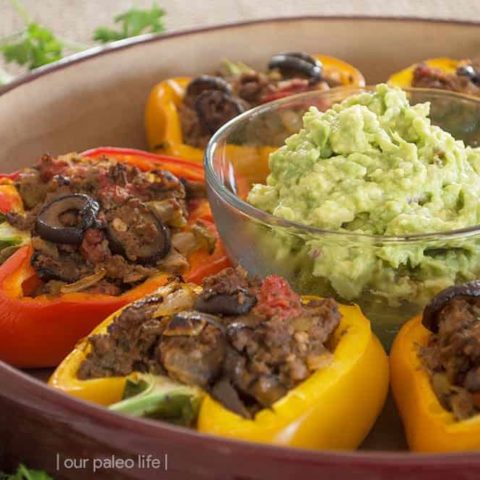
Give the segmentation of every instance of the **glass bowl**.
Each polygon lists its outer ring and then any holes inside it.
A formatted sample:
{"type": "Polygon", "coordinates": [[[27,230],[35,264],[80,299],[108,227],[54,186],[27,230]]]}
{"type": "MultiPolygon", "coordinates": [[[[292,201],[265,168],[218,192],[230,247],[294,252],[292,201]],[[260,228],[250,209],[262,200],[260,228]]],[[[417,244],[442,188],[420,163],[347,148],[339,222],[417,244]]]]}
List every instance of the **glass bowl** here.
{"type": "MultiPolygon", "coordinates": [[[[285,220],[253,207],[245,200],[252,184],[264,183],[269,172],[268,154],[283,144],[284,139],[301,128],[303,114],[312,104],[323,110],[351,95],[367,89],[340,88],[324,92],[312,92],[282,99],[253,109],[237,117],[222,127],[212,138],[206,150],[205,169],[209,199],[219,232],[231,259],[240,264],[251,274],[261,276],[276,274],[286,277],[299,293],[336,297],[342,303],[357,303],[372,322],[374,329],[387,348],[402,323],[420,310],[440,290],[455,283],[461,283],[480,276],[480,225],[454,231],[395,237],[328,231],[285,220]],[[399,258],[395,265],[390,259],[394,257],[399,258]]],[[[431,102],[431,121],[470,146],[478,146],[480,138],[480,99],[440,90],[410,89],[406,91],[411,104],[431,102]]]]}

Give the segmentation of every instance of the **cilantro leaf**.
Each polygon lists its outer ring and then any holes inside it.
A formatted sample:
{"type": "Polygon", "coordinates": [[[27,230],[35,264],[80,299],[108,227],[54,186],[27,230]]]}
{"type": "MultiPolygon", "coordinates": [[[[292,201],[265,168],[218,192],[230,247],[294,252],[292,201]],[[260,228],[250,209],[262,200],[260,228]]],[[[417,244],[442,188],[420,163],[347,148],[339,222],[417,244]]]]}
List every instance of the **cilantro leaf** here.
{"type": "Polygon", "coordinates": [[[34,470],[27,469],[22,463],[18,468],[16,473],[9,475],[0,473],[0,480],[54,480],[48,474],[42,471],[34,470]]]}
{"type": "Polygon", "coordinates": [[[50,30],[34,22],[31,22],[18,40],[9,42],[0,46],[0,50],[5,58],[6,62],[15,62],[28,68],[33,69],[56,61],[62,58],[63,54],[63,44],[50,30]]]}
{"type": "Polygon", "coordinates": [[[166,12],[155,4],[150,10],[145,10],[136,8],[132,8],[124,13],[114,17],[114,22],[120,26],[118,30],[106,27],[100,27],[95,30],[93,40],[103,43],[119,40],[132,37],[146,33],[160,33],[165,31],[164,18],[166,12]]]}
{"type": "MultiPolygon", "coordinates": [[[[27,11],[19,0],[10,0],[13,6],[24,20],[27,28],[19,33],[6,37],[0,38],[0,53],[7,63],[16,63],[31,70],[59,60],[64,56],[64,49],[72,51],[80,51],[89,47],[57,36],[51,30],[32,20],[27,11]]],[[[145,33],[160,33],[165,31],[164,18],[166,12],[155,4],[151,9],[144,9],[133,8],[113,18],[119,29],[100,27],[94,31],[94,39],[102,44],[135,36],[145,33]]],[[[8,82],[12,77],[0,69],[0,85],[8,82]]]]}

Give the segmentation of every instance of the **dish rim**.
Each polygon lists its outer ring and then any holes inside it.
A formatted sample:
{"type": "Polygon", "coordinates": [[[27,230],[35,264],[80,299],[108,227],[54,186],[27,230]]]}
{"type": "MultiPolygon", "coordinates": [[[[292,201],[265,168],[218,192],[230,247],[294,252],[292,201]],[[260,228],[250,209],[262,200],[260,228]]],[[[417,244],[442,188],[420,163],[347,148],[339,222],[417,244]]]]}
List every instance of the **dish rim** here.
{"type": "Polygon", "coordinates": [[[425,466],[439,467],[458,466],[458,463],[466,463],[470,466],[480,466],[480,453],[475,451],[448,453],[420,453],[407,451],[373,450],[311,450],[251,442],[202,433],[195,430],[149,419],[131,417],[110,411],[104,407],[69,395],[58,391],[27,373],[0,361],[0,379],[5,380],[11,392],[11,397],[7,391],[6,398],[12,400],[15,396],[15,383],[21,388],[28,388],[33,398],[37,397],[49,402],[52,407],[57,407],[56,415],[69,415],[74,419],[80,417],[87,417],[99,426],[106,425],[110,428],[114,427],[123,432],[131,431],[134,426],[137,433],[166,434],[172,443],[184,441],[188,443],[207,442],[211,451],[227,450],[233,451],[241,449],[244,454],[254,453],[274,459],[284,459],[286,455],[290,461],[323,462],[340,466],[345,465],[345,461],[349,461],[356,466],[371,467],[387,466],[398,467],[400,463],[407,468],[425,466]]]}
{"type": "MultiPolygon", "coordinates": [[[[353,466],[373,467],[384,466],[395,468],[430,467],[457,467],[461,464],[469,467],[480,466],[480,453],[475,451],[443,454],[419,453],[404,451],[353,451],[309,450],[252,443],[204,434],[191,430],[145,419],[130,418],[109,411],[102,407],[56,391],[43,382],[26,373],[0,360],[0,378],[6,378],[9,389],[0,395],[15,402],[15,391],[24,388],[31,388],[32,396],[50,401],[53,406],[58,406],[57,415],[63,413],[80,417],[86,416],[97,421],[101,425],[107,423],[114,424],[120,428],[127,430],[134,425],[138,430],[156,432],[171,436],[172,440],[186,440],[190,443],[202,441],[213,450],[220,451],[240,449],[245,453],[258,454],[273,459],[316,463],[320,460],[326,464],[344,466],[347,461],[353,466]]],[[[347,20],[364,21],[380,20],[394,22],[409,22],[446,24],[473,27],[480,27],[480,21],[441,19],[433,19],[411,16],[406,17],[402,16],[314,15],[273,17],[227,23],[181,30],[159,35],[149,34],[116,42],[106,47],[94,47],[83,52],[69,56],[59,61],[22,75],[6,85],[0,87],[0,97],[5,94],[37,79],[102,55],[112,54],[122,50],[180,36],[187,36],[212,31],[227,30],[233,27],[247,27],[252,25],[294,21],[325,20],[330,21],[343,21],[347,20]]]]}

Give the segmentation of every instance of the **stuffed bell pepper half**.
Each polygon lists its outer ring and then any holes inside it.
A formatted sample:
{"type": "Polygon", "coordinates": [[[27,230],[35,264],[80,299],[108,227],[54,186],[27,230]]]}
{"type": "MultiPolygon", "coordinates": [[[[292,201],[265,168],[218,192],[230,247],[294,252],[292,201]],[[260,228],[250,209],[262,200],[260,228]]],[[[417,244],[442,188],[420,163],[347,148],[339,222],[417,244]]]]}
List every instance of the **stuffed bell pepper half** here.
{"type": "Polygon", "coordinates": [[[435,297],[425,309],[422,316],[415,317],[403,326],[394,343],[391,354],[391,376],[393,393],[404,424],[407,440],[411,450],[419,452],[447,452],[476,450],[480,448],[480,280],[448,288],[435,297]]]}
{"type": "Polygon", "coordinates": [[[249,279],[243,269],[226,269],[205,279],[200,286],[179,281],[170,283],[151,295],[136,301],[110,316],[69,354],[50,378],[51,386],[74,396],[104,405],[116,412],[189,426],[201,432],[250,441],[316,449],[354,449],[360,444],[372,426],[382,408],[388,388],[388,361],[384,351],[358,307],[338,305],[334,299],[298,296],[283,278],[271,275],[262,281],[249,279]]]}
{"type": "MultiPolygon", "coordinates": [[[[225,61],[218,72],[213,75],[201,75],[195,78],[187,77],[170,78],[159,83],[152,89],[146,106],[145,121],[148,145],[151,150],[175,156],[203,161],[203,150],[211,136],[227,121],[252,107],[293,94],[315,90],[325,90],[339,86],[365,86],[365,81],[361,73],[354,67],[336,58],[323,55],[312,56],[302,52],[275,54],[269,61],[267,70],[263,72],[257,71],[242,62],[233,62],[225,61]]],[[[292,133],[298,130],[298,122],[287,112],[280,119],[287,127],[292,123],[292,133]]]]}
{"type": "Polygon", "coordinates": [[[390,76],[388,84],[402,88],[409,87],[442,89],[475,96],[480,96],[480,63],[470,60],[457,60],[445,57],[440,57],[426,60],[412,65],[390,76]]]}
{"type": "Polygon", "coordinates": [[[204,192],[203,171],[196,163],[127,149],[101,148],[80,154],[71,154],[55,157],[44,155],[34,167],[22,169],[12,176],[0,178],[0,208],[1,212],[0,241],[3,262],[0,266],[0,359],[20,367],[37,367],[56,366],[82,337],[86,335],[111,313],[165,284],[171,275],[183,275],[186,280],[194,282],[229,265],[219,242],[204,192]]]}

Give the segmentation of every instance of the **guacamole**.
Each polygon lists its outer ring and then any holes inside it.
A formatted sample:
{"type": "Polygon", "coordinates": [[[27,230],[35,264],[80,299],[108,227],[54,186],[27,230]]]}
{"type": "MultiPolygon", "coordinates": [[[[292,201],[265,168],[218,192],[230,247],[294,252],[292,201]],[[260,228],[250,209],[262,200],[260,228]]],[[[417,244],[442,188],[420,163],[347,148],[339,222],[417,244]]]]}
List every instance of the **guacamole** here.
{"type": "MultiPolygon", "coordinates": [[[[248,195],[248,201],[258,208],[288,220],[334,232],[401,237],[410,235],[451,231],[480,224],[480,151],[466,146],[430,121],[428,103],[410,105],[406,93],[398,89],[379,84],[374,91],[351,96],[322,113],[312,106],[303,118],[303,128],[285,141],[285,145],[272,153],[269,160],[270,172],[265,185],[255,184],[248,195]]],[[[326,279],[340,297],[353,301],[366,291],[388,298],[390,302],[417,299],[422,302],[442,288],[456,282],[476,278],[480,272],[480,247],[476,238],[450,240],[395,242],[383,242],[377,238],[352,236],[348,241],[338,236],[304,235],[302,247],[288,235],[277,234],[278,255],[286,256],[288,250],[303,262],[303,268],[311,271],[313,277],[326,279]]]]}

